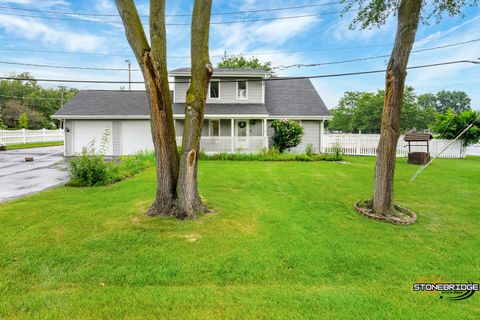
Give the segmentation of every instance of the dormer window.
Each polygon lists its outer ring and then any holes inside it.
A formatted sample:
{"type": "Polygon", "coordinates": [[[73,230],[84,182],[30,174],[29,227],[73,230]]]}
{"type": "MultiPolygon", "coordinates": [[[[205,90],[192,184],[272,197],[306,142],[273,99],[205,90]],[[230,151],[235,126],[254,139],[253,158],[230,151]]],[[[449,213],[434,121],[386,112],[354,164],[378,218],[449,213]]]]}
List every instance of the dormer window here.
{"type": "Polygon", "coordinates": [[[247,81],[243,80],[239,81],[237,81],[237,99],[240,100],[244,99],[248,99],[248,86],[247,81]]]}
{"type": "Polygon", "coordinates": [[[212,99],[219,99],[220,97],[220,82],[218,81],[211,81],[209,87],[209,98],[212,99]]]}

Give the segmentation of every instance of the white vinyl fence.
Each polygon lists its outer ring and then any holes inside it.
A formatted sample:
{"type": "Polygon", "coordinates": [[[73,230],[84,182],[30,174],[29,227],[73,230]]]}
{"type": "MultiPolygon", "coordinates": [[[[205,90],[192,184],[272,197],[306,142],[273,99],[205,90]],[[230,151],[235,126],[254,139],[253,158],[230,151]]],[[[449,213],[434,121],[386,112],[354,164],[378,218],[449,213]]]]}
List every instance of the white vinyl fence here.
{"type": "MultiPolygon", "coordinates": [[[[380,137],[380,134],[325,134],[323,138],[324,152],[331,152],[335,144],[339,146],[344,154],[351,155],[357,155],[376,156],[377,148],[380,137]]],[[[463,145],[461,140],[454,143],[441,154],[439,158],[466,158],[466,149],[463,145]]],[[[431,156],[434,157],[448,145],[451,141],[450,140],[434,139],[429,142],[429,147],[431,156]]],[[[399,139],[397,147],[397,157],[406,157],[408,154],[408,144],[403,141],[403,135],[399,139]]],[[[411,151],[426,151],[426,146],[415,146],[413,141],[411,151]]]]}
{"type": "Polygon", "coordinates": [[[63,141],[64,137],[64,129],[51,130],[43,129],[37,130],[33,130],[21,129],[19,130],[0,130],[0,144],[4,143],[5,145],[14,144],[22,144],[34,142],[44,142],[59,141],[63,141]]]}

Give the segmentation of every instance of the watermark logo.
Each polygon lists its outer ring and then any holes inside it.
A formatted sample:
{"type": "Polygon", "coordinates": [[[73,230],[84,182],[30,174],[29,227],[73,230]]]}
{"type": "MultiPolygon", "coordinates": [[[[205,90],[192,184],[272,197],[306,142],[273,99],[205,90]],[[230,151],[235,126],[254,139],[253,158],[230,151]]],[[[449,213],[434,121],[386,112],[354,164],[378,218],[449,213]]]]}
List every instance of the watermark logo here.
{"type": "Polygon", "coordinates": [[[466,283],[462,282],[448,282],[441,279],[443,278],[433,276],[429,282],[425,277],[421,277],[418,282],[413,284],[413,291],[419,291],[427,295],[432,295],[437,296],[441,299],[456,301],[464,300],[473,296],[476,291],[479,291],[479,283],[469,282],[466,283]]]}

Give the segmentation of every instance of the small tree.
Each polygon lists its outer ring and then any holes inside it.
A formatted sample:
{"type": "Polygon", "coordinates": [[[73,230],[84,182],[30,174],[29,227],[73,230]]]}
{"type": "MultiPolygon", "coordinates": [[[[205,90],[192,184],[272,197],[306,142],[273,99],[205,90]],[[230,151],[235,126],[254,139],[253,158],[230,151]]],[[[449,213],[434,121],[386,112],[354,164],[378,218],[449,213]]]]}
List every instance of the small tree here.
{"type": "Polygon", "coordinates": [[[18,124],[18,128],[23,129],[24,129],[28,128],[29,124],[29,121],[26,113],[24,111],[19,117],[18,124]]]}
{"type": "Polygon", "coordinates": [[[455,139],[462,129],[473,123],[473,126],[463,134],[461,138],[465,146],[467,146],[476,143],[480,140],[480,113],[473,110],[467,110],[458,114],[452,109],[448,109],[447,111],[436,116],[436,120],[432,127],[432,131],[439,134],[439,137],[443,139],[455,139]]]}
{"type": "Polygon", "coordinates": [[[5,129],[6,127],[3,122],[1,118],[0,119],[0,129],[5,129]]]}
{"type": "Polygon", "coordinates": [[[218,69],[219,68],[245,69],[262,69],[266,71],[270,77],[276,76],[276,75],[271,66],[271,62],[269,61],[265,62],[261,62],[258,58],[252,56],[249,60],[243,56],[239,55],[237,56],[223,56],[222,61],[217,64],[218,69]]]}
{"type": "Polygon", "coordinates": [[[300,144],[304,131],[302,126],[298,123],[290,120],[283,119],[273,121],[271,127],[274,128],[274,133],[273,138],[274,146],[282,153],[287,149],[294,147],[300,144]]]}

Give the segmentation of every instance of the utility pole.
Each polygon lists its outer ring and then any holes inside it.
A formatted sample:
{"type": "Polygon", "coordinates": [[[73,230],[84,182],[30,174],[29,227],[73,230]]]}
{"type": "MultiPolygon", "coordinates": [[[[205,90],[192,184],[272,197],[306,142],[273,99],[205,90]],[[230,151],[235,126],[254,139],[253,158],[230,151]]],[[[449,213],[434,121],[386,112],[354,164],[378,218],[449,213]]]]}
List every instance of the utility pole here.
{"type": "Polygon", "coordinates": [[[129,76],[128,77],[129,81],[128,79],[129,85],[129,91],[131,91],[131,61],[128,59],[124,61],[127,63],[128,63],[128,72],[129,76]]]}

